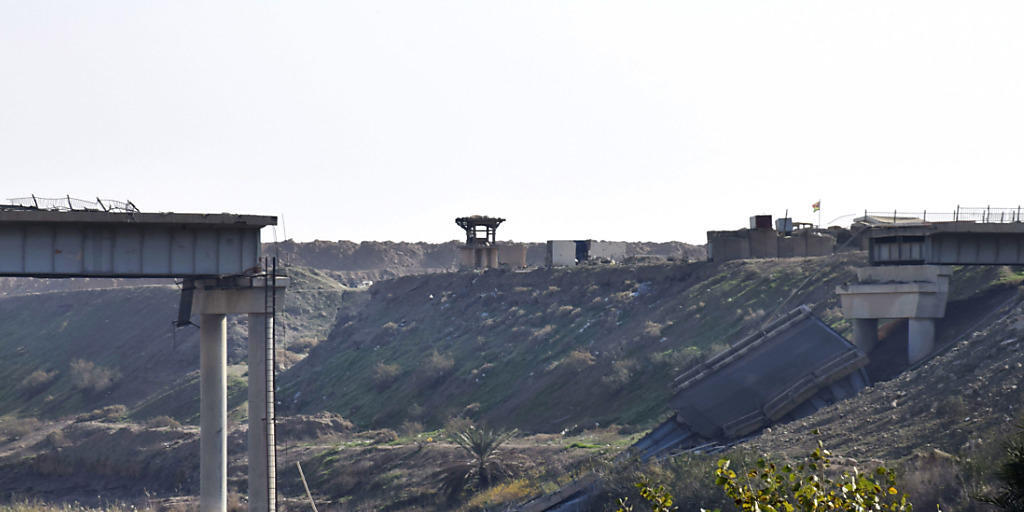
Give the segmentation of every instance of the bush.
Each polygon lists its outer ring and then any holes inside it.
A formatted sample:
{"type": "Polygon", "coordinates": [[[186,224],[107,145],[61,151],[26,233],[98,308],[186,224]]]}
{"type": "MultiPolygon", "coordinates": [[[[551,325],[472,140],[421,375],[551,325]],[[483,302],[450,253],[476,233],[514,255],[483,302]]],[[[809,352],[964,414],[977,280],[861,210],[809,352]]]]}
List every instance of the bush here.
{"type": "Polygon", "coordinates": [[[517,479],[504,483],[498,484],[473,496],[462,510],[470,512],[493,510],[508,510],[507,506],[517,504],[538,493],[539,489],[532,482],[522,479],[517,479]]]}
{"type": "Polygon", "coordinates": [[[104,391],[111,387],[119,376],[116,371],[96,364],[92,362],[80,359],[75,359],[70,364],[70,377],[72,385],[75,389],[95,393],[104,391]]]}
{"type": "Polygon", "coordinates": [[[643,335],[648,338],[656,339],[662,337],[662,331],[665,326],[661,324],[649,320],[645,322],[643,330],[643,335]]]}
{"type": "Polygon", "coordinates": [[[433,350],[431,354],[426,357],[422,364],[421,371],[427,377],[433,379],[440,378],[451,372],[454,366],[454,361],[452,357],[447,355],[441,354],[437,350],[433,350]]]}
{"type": "Polygon", "coordinates": [[[722,458],[715,469],[716,483],[742,510],[747,510],[823,512],[827,510],[840,510],[852,512],[865,512],[879,510],[894,512],[910,512],[913,508],[907,497],[896,486],[895,471],[882,467],[877,468],[873,473],[862,473],[855,467],[852,473],[845,472],[835,481],[830,474],[830,459],[832,455],[818,440],[818,447],[804,459],[793,464],[780,465],[765,458],[758,458],[755,468],[736,473],[731,467],[731,460],[722,458]]]}
{"type": "Polygon", "coordinates": [[[602,383],[606,384],[614,390],[621,389],[631,381],[638,366],[637,361],[630,359],[614,361],[610,373],[601,378],[602,383]]]}
{"type": "Polygon", "coordinates": [[[128,409],[124,404],[114,404],[93,410],[89,413],[81,415],[80,418],[83,421],[118,421],[123,419],[127,415],[128,409]]]}
{"type": "Polygon", "coordinates": [[[17,439],[37,430],[41,427],[41,423],[37,419],[29,417],[25,418],[21,418],[10,416],[0,417],[0,436],[10,440],[17,439]]]}
{"type": "Polygon", "coordinates": [[[1024,422],[1018,426],[1018,432],[1004,443],[1005,456],[996,470],[995,475],[999,482],[999,489],[997,493],[979,496],[978,500],[995,506],[1002,510],[1018,512],[1024,510],[1024,422]]]}
{"type": "Polygon", "coordinates": [[[148,419],[146,423],[147,426],[155,428],[167,427],[176,429],[182,426],[176,419],[166,415],[161,415],[148,419]]]}
{"type": "Polygon", "coordinates": [[[44,370],[36,370],[26,377],[19,385],[19,389],[33,394],[40,392],[51,384],[58,373],[56,370],[48,372],[44,370]]]}
{"type": "Polygon", "coordinates": [[[571,352],[559,362],[558,366],[562,366],[570,370],[576,371],[580,371],[596,363],[596,359],[589,351],[577,349],[571,352]]]}
{"type": "Polygon", "coordinates": [[[381,389],[388,387],[396,380],[401,371],[401,367],[397,364],[387,364],[383,362],[378,362],[375,366],[373,372],[373,380],[375,385],[381,389]]]}
{"type": "Polygon", "coordinates": [[[423,432],[424,428],[422,423],[414,421],[409,421],[407,420],[401,425],[400,430],[403,436],[410,437],[414,436],[419,433],[423,432]]]}

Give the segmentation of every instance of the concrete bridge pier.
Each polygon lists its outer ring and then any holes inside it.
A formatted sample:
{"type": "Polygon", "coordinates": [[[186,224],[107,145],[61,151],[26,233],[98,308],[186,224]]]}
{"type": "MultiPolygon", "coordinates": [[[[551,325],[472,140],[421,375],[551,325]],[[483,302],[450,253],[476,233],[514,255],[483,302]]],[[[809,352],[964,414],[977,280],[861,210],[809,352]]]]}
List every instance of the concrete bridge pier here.
{"type": "Polygon", "coordinates": [[[870,318],[852,318],[853,334],[853,343],[866,354],[870,353],[878,343],[878,319],[870,318]]]}
{"type": "Polygon", "coordinates": [[[866,353],[870,352],[878,342],[877,328],[879,319],[905,318],[909,320],[907,357],[910,365],[920,361],[932,353],[935,342],[935,319],[944,317],[949,288],[949,280],[952,270],[950,266],[930,265],[892,265],[857,268],[858,282],[844,285],[837,288],[844,315],[853,322],[853,342],[866,353]]]}
{"type": "Polygon", "coordinates": [[[270,356],[273,321],[269,305],[275,303],[281,308],[288,279],[280,277],[271,291],[265,278],[241,277],[225,279],[197,281],[195,303],[200,315],[200,366],[201,398],[200,437],[200,510],[204,512],[225,512],[227,503],[227,390],[226,367],[226,314],[248,314],[248,385],[249,413],[248,418],[249,510],[262,512],[276,510],[275,488],[274,429],[273,369],[270,356]]]}
{"type": "Polygon", "coordinates": [[[227,451],[227,430],[226,337],[226,314],[208,314],[202,313],[200,319],[200,511],[226,511],[227,451]]]}
{"type": "Polygon", "coordinates": [[[912,364],[918,362],[926,357],[934,350],[935,340],[935,318],[911,318],[908,322],[908,361],[912,364]]]}

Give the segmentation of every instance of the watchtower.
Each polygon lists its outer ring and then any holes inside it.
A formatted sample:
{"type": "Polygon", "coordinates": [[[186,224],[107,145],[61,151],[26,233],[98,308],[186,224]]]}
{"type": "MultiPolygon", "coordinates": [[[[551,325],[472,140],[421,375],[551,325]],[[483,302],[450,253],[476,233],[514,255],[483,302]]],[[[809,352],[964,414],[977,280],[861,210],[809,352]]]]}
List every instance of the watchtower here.
{"type": "Polygon", "coordinates": [[[498,268],[498,248],[496,244],[496,229],[506,219],[500,218],[476,215],[467,217],[460,217],[455,219],[456,224],[466,231],[466,244],[460,248],[460,267],[465,268],[498,268]]]}

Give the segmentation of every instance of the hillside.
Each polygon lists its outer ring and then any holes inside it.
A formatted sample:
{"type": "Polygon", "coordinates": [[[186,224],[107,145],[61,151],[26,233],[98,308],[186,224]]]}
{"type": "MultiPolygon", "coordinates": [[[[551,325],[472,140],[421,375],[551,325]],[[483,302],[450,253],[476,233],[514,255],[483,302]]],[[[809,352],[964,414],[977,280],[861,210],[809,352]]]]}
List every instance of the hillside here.
{"type": "MultiPolygon", "coordinates": [[[[838,309],[834,287],[853,278],[852,267],[864,263],[861,253],[832,257],[803,259],[541,269],[525,273],[495,271],[451,273],[399,278],[373,285],[366,299],[340,311],[332,333],[306,359],[280,376],[282,408],[286,411],[308,413],[326,409],[343,415],[362,427],[396,427],[409,420],[437,426],[450,417],[464,414],[476,419],[535,432],[557,432],[570,427],[612,424],[648,426],[663,414],[671,380],[688,367],[765,322],[785,300],[787,309],[805,303],[838,332],[848,335],[849,325],[838,309]]],[[[1015,291],[1002,280],[998,267],[961,268],[953,277],[950,313],[939,325],[939,343],[948,342],[1015,291]]],[[[877,379],[888,379],[906,367],[905,336],[895,321],[887,328],[889,341],[869,369],[877,379]]]]}
{"type": "MultiPolygon", "coordinates": [[[[459,456],[436,429],[457,415],[524,432],[507,450],[531,474],[511,501],[552,490],[621,450],[667,413],[668,382],[686,368],[767,321],[772,314],[806,302],[830,325],[848,336],[849,326],[836,308],[835,286],[852,278],[852,268],[864,264],[863,253],[824,258],[595,266],[525,271],[450,272],[401,277],[358,289],[344,287],[345,271],[288,266],[292,281],[280,321],[289,347],[279,360],[296,363],[280,373],[281,489],[292,498],[303,494],[293,463],[301,461],[321,503],[357,503],[366,509],[447,510],[434,484],[438,465],[459,456]],[[294,429],[295,415],[327,410],[353,421],[331,420],[332,426],[294,429]]],[[[165,414],[186,423],[196,422],[198,409],[196,330],[188,327],[171,334],[170,321],[176,316],[177,288],[164,285],[9,295],[0,299],[0,481],[7,488],[50,498],[104,496],[138,499],[137,483],[169,500],[195,493],[196,429],[145,423],[165,414]],[[77,359],[111,371],[111,385],[97,390],[71,375],[77,359]]],[[[779,425],[738,449],[784,454],[805,449],[816,427],[831,448],[859,459],[901,460],[931,446],[967,458],[986,456],[1020,411],[1020,342],[1024,321],[1019,288],[1024,271],[1002,267],[969,267],[954,272],[947,317],[939,323],[939,345],[956,342],[947,353],[906,374],[904,324],[889,322],[869,370],[879,382],[861,395],[791,424],[779,425]]],[[[244,493],[244,365],[234,364],[230,370],[231,442],[231,487],[244,493]]],[[[244,364],[244,325],[229,325],[231,362],[244,364]]],[[[682,459],[671,463],[683,482],[714,461],[682,459]]],[[[611,489],[631,488],[628,481],[612,481],[611,489]]]]}
{"type": "MultiPolygon", "coordinates": [[[[127,286],[124,281],[70,280],[25,280],[29,286],[8,289],[12,294],[0,297],[0,415],[16,415],[52,418],[83,413],[116,403],[127,406],[129,416],[141,419],[166,414],[186,423],[198,420],[198,330],[194,327],[174,329],[171,322],[176,319],[180,292],[174,285],[127,286]],[[29,293],[25,290],[50,290],[66,287],[85,290],[29,293]],[[97,284],[117,286],[113,288],[90,289],[97,284]]],[[[278,361],[286,366],[300,359],[327,334],[347,289],[325,272],[302,268],[290,268],[292,282],[279,318],[282,344],[278,361]]],[[[245,395],[246,328],[244,315],[232,315],[228,325],[231,406],[241,405],[245,395]]]]}

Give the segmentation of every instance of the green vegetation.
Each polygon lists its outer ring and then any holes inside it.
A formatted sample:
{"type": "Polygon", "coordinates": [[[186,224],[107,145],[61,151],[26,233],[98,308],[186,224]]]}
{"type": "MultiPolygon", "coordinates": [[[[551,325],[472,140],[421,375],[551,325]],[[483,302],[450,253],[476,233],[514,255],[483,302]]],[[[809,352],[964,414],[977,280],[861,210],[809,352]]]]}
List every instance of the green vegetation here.
{"type": "Polygon", "coordinates": [[[486,489],[498,482],[513,475],[514,468],[500,457],[499,447],[517,435],[518,431],[498,431],[470,424],[466,428],[449,433],[449,439],[468,455],[469,459],[454,462],[442,470],[441,489],[448,497],[452,501],[465,491],[478,491],[486,489]]]}
{"type": "Polygon", "coordinates": [[[1018,424],[1018,429],[1004,444],[1005,455],[996,468],[994,475],[998,481],[998,490],[994,493],[977,496],[980,501],[996,506],[1001,510],[1016,512],[1024,511],[1024,423],[1018,424]]]}
{"type": "Polygon", "coordinates": [[[773,512],[822,512],[832,510],[855,512],[877,511],[908,512],[913,508],[906,495],[897,488],[895,471],[879,466],[873,473],[863,472],[855,467],[835,479],[831,474],[831,452],[818,440],[818,447],[805,458],[793,464],[777,464],[769,459],[759,458],[754,469],[741,470],[739,475],[733,470],[729,459],[721,459],[715,472],[716,482],[741,510],[773,512]]]}

